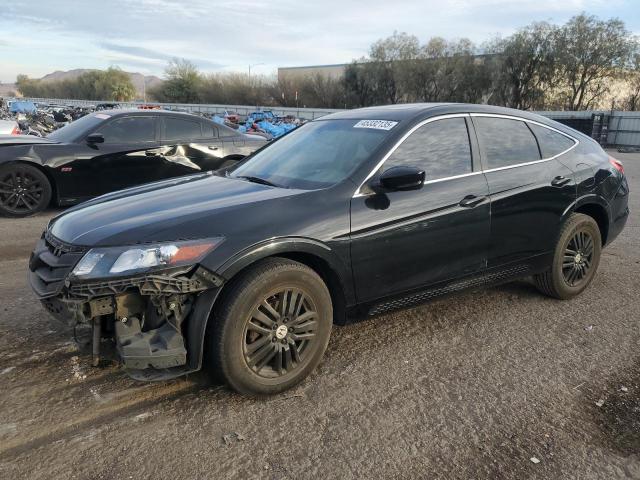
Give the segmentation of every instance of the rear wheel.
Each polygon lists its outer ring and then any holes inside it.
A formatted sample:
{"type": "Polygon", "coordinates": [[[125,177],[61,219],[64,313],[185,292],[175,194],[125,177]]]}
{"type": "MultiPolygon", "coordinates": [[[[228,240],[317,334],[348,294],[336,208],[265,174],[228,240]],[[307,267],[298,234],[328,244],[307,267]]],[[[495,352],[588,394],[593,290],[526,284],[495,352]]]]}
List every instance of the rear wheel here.
{"type": "Polygon", "coordinates": [[[238,392],[254,395],[274,394],[290,388],[305,378],[319,363],[327,347],[332,325],[332,303],[328,289],[320,277],[311,269],[303,264],[285,259],[273,258],[262,261],[234,281],[215,313],[209,339],[210,367],[216,373],[221,373],[228,384],[238,392]]]}
{"type": "Polygon", "coordinates": [[[596,273],[599,264],[602,246],[600,232],[597,224],[593,218],[583,214],[572,214],[562,228],[556,247],[552,264],[549,270],[533,277],[538,289],[545,294],[560,299],[569,299],[581,293],[592,281],[596,273]]]}
{"type": "Polygon", "coordinates": [[[34,214],[43,210],[49,205],[52,193],[51,186],[45,174],[33,166],[18,163],[0,166],[0,214],[13,217],[22,217],[34,214]]]}

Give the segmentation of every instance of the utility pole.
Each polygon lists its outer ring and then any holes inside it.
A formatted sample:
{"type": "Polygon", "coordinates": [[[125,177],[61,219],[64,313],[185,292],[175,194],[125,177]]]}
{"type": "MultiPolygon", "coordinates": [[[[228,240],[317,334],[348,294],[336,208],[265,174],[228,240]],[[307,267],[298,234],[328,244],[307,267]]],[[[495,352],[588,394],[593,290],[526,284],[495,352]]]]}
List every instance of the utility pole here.
{"type": "Polygon", "coordinates": [[[248,67],[248,76],[250,81],[251,75],[251,69],[252,65],[254,67],[262,65],[266,65],[263,63],[259,63],[255,64],[249,64],[248,67]]]}

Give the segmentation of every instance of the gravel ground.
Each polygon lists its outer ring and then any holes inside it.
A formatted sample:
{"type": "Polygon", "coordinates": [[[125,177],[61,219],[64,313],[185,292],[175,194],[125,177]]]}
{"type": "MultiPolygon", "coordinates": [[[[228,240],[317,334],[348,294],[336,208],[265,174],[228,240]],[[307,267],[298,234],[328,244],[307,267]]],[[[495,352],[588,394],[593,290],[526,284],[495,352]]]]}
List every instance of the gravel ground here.
{"type": "Polygon", "coordinates": [[[325,359],[318,370],[298,388],[267,400],[246,399],[198,376],[148,385],[130,380],[115,364],[91,369],[89,356],[76,349],[71,333],[50,320],[26,285],[27,256],[53,211],[26,220],[0,219],[0,478],[22,479],[235,478],[601,478],[640,478],[640,332],[638,326],[640,307],[640,196],[640,154],[613,154],[624,163],[632,187],[631,216],[623,234],[604,252],[599,273],[590,288],[580,297],[566,303],[542,297],[525,281],[488,289],[471,291],[417,308],[334,329],[325,359]]]}

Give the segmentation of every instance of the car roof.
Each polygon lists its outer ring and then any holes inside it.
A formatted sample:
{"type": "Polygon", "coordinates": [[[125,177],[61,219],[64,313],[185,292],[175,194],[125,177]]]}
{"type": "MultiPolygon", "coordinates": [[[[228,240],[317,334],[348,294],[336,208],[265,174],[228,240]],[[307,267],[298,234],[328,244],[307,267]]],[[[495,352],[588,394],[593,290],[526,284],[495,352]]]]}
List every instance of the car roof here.
{"type": "Polygon", "coordinates": [[[416,117],[431,109],[448,105],[448,103],[415,103],[411,104],[398,104],[383,106],[377,106],[341,111],[321,117],[322,120],[333,119],[375,119],[400,121],[416,117]]]}
{"type": "Polygon", "coordinates": [[[208,120],[210,119],[186,112],[181,112],[158,109],[140,109],[130,108],[128,109],[111,109],[98,111],[94,113],[109,115],[114,117],[131,114],[134,114],[142,116],[168,115],[175,116],[184,116],[190,118],[196,117],[197,119],[208,120]]]}
{"type": "Polygon", "coordinates": [[[339,119],[358,120],[365,119],[371,119],[397,121],[412,120],[429,116],[458,113],[484,113],[515,116],[548,124],[555,123],[544,117],[530,112],[497,106],[461,103],[412,103],[370,107],[341,111],[321,117],[315,121],[339,119]]]}

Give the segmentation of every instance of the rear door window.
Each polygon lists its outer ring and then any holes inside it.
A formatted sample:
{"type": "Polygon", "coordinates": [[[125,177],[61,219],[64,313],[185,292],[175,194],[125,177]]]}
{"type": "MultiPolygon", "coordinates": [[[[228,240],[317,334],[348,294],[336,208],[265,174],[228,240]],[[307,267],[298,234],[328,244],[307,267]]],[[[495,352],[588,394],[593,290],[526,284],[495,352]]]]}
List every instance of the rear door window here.
{"type": "Polygon", "coordinates": [[[103,135],[105,144],[132,144],[156,141],[156,117],[148,116],[141,116],[139,117],[131,117],[117,118],[96,130],[95,133],[99,133],[103,135]]]}
{"type": "Polygon", "coordinates": [[[170,117],[164,118],[165,131],[164,140],[169,141],[177,141],[198,139],[202,137],[201,123],[199,121],[170,117]]]}
{"type": "Polygon", "coordinates": [[[476,128],[479,142],[483,152],[484,168],[491,169],[521,164],[542,159],[535,136],[524,121],[491,117],[474,117],[473,121],[476,128]]]}
{"type": "Polygon", "coordinates": [[[430,122],[420,127],[409,136],[391,155],[384,164],[385,169],[396,166],[413,166],[425,171],[427,181],[440,179],[464,174],[472,172],[472,160],[467,126],[464,118],[450,118],[430,122]]]}
{"type": "Polygon", "coordinates": [[[548,128],[535,124],[529,123],[529,126],[537,138],[543,158],[549,158],[557,155],[569,149],[575,144],[574,140],[562,134],[548,128]]]}

